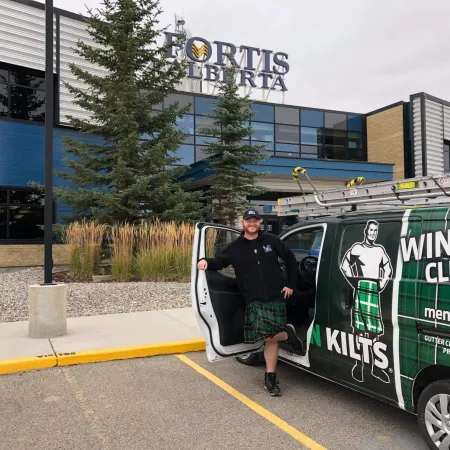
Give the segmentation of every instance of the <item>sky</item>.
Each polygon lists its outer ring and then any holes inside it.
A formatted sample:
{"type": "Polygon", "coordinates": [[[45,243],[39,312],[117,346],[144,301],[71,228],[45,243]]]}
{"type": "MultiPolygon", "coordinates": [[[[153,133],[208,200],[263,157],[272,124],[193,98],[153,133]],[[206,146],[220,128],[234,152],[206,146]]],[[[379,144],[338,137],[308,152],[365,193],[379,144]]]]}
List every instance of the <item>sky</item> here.
{"type": "MultiPolygon", "coordinates": [[[[284,104],[365,113],[402,100],[408,101],[411,94],[424,92],[450,101],[450,0],[225,0],[160,0],[164,12],[160,24],[173,30],[174,14],[181,15],[193,36],[201,36],[211,41],[218,40],[287,53],[291,71],[284,78],[288,89],[285,95],[284,104]]],[[[87,6],[95,7],[100,4],[100,0],[54,0],[54,6],[84,15],[87,6]]],[[[279,103],[283,98],[278,94],[269,97],[269,101],[279,103]]],[[[253,93],[256,99],[261,93],[253,93]]]]}

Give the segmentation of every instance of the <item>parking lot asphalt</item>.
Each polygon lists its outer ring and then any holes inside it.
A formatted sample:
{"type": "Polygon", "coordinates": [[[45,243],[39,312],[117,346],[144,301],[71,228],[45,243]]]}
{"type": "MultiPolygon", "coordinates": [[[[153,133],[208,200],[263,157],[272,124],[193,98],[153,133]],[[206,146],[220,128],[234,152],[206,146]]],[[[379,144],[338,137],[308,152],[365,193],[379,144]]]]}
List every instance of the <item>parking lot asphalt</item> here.
{"type": "Polygon", "coordinates": [[[266,449],[299,449],[308,437],[315,443],[329,449],[424,450],[425,446],[418,432],[414,416],[281,363],[278,370],[283,397],[271,398],[262,388],[264,366],[248,367],[231,360],[209,364],[203,352],[184,355],[181,359],[176,356],[167,356],[67,367],[61,367],[25,373],[0,376],[0,414],[0,450],[107,449],[218,449],[225,448],[266,449]],[[200,366],[207,370],[199,374],[200,366]]]}

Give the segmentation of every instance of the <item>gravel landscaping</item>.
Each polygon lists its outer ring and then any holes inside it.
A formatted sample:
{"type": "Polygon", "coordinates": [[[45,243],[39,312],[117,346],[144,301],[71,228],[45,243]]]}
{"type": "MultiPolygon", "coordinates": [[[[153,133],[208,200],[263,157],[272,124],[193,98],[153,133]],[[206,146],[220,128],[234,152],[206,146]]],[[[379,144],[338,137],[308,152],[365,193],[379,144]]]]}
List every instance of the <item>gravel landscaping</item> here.
{"type": "MultiPolygon", "coordinates": [[[[189,307],[191,304],[189,283],[173,283],[139,282],[117,283],[68,283],[68,304],[67,311],[68,317],[74,317],[167,309],[189,307]]],[[[0,322],[11,322],[28,320],[28,285],[33,284],[39,284],[43,282],[43,268],[33,268],[10,273],[0,273],[0,322]]]]}

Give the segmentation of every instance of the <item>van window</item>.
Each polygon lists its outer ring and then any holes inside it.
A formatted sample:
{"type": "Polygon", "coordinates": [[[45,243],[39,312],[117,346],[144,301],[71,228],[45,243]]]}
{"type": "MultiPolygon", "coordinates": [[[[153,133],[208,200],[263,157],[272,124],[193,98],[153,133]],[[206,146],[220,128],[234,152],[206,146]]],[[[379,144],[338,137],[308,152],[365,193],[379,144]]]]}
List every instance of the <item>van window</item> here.
{"type": "Polygon", "coordinates": [[[283,241],[296,257],[297,261],[299,261],[307,256],[319,256],[323,237],[323,227],[318,228],[309,228],[295,232],[287,237],[283,241]]]}
{"type": "MultiPolygon", "coordinates": [[[[226,229],[208,228],[205,235],[205,257],[209,258],[213,258],[220,254],[226,247],[239,237],[239,234],[233,231],[227,230],[226,229]]],[[[235,272],[233,266],[229,266],[219,271],[219,272],[230,277],[235,278],[235,272]]]]}

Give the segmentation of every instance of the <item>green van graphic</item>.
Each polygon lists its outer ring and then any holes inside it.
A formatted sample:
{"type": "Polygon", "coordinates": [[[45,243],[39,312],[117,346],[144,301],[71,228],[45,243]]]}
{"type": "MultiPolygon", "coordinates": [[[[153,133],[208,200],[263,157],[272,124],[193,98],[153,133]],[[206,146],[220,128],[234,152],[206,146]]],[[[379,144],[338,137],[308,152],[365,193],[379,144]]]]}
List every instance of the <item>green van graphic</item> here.
{"type": "MultiPolygon", "coordinates": [[[[375,243],[379,232],[379,223],[374,220],[369,220],[364,231],[364,240],[355,244],[348,250],[343,259],[340,267],[343,274],[354,290],[354,299],[351,317],[353,332],[357,334],[356,341],[358,348],[362,348],[361,338],[370,339],[372,343],[370,349],[372,368],[371,374],[385,383],[390,383],[389,375],[377,365],[373,349],[375,344],[384,333],[384,328],[381,311],[380,295],[385,288],[392,274],[392,268],[391,261],[384,247],[375,243]]],[[[357,360],[352,370],[352,377],[359,382],[364,382],[364,358],[357,360]]]]}

